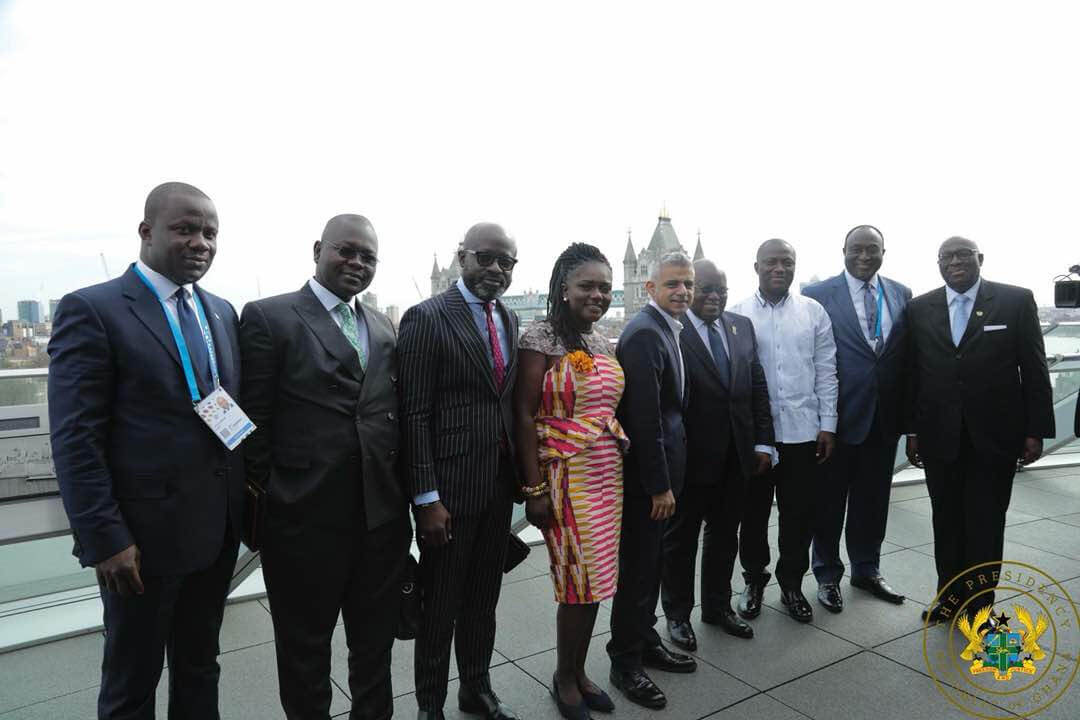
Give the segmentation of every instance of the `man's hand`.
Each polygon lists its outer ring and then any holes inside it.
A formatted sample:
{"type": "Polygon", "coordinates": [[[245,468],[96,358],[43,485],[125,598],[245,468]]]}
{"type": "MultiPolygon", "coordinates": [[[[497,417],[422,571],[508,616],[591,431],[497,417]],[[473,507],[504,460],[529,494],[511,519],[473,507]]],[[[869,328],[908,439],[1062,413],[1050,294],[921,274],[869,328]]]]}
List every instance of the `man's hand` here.
{"type": "Polygon", "coordinates": [[[103,586],[109,591],[116,593],[124,597],[143,594],[144,586],[140,575],[141,553],[137,547],[133,544],[123,550],[96,565],[95,569],[99,584],[103,586]]]}
{"type": "Polygon", "coordinates": [[[827,431],[819,431],[817,438],[817,444],[816,451],[817,463],[821,464],[827,461],[831,456],[835,447],[835,434],[827,431]]]}
{"type": "Polygon", "coordinates": [[[772,465],[772,458],[769,453],[759,452],[755,452],[755,465],[751,475],[756,476],[761,476],[771,469],[772,465]]]}
{"type": "Polygon", "coordinates": [[[909,463],[916,468],[923,468],[923,462],[918,450],[918,437],[909,435],[906,440],[906,455],[909,463]]]}
{"type": "Polygon", "coordinates": [[[675,510],[675,499],[671,490],[656,494],[651,497],[652,502],[650,518],[655,521],[664,520],[670,518],[673,514],[675,510]]]}
{"type": "Polygon", "coordinates": [[[525,506],[525,512],[528,522],[540,530],[546,530],[552,526],[554,519],[553,505],[549,494],[545,494],[539,497],[527,498],[525,506]]]}
{"type": "Polygon", "coordinates": [[[443,546],[452,540],[451,525],[451,516],[442,503],[437,500],[435,503],[419,508],[416,514],[417,533],[419,542],[425,546],[436,547],[443,546]]]}
{"type": "Polygon", "coordinates": [[[1032,463],[1039,459],[1043,450],[1043,442],[1041,438],[1026,437],[1023,451],[1020,457],[1020,465],[1027,465],[1032,463]]]}

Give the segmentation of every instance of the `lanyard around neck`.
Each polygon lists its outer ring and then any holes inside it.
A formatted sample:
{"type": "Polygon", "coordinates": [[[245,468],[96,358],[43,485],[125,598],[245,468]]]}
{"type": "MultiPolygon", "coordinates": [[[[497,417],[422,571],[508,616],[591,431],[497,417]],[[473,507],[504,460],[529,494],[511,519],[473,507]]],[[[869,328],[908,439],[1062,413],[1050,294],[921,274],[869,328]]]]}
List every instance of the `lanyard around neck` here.
{"type": "Polygon", "coordinates": [[[877,287],[877,314],[874,335],[875,340],[882,337],[882,322],[883,300],[883,288],[879,279],[877,287]]]}
{"type": "MultiPolygon", "coordinates": [[[[157,299],[164,313],[177,348],[186,381],[193,404],[198,404],[201,398],[194,372],[189,350],[178,322],[168,310],[165,300],[159,294],[154,286],[135,264],[132,268],[141,280],[157,299]]],[[[202,305],[197,293],[191,293],[195,305],[197,318],[203,338],[207,345],[212,379],[215,388],[221,385],[216,360],[213,340],[202,305]]],[[[177,302],[185,302],[184,297],[177,297],[177,302]]],[[[177,308],[178,314],[181,309],[177,308]]]]}

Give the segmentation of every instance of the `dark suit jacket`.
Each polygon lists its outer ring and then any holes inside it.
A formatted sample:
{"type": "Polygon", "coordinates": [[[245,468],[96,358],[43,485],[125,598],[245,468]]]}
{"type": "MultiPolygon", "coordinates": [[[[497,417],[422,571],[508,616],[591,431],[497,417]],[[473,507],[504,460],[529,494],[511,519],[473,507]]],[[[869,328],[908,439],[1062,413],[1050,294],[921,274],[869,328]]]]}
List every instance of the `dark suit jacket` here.
{"type": "MultiPolygon", "coordinates": [[[[62,499],[76,540],[75,553],[84,566],[95,565],[135,542],[141,551],[142,573],[148,576],[184,574],[208,567],[218,558],[226,538],[226,517],[231,513],[232,541],[236,539],[242,521],[243,471],[241,451],[229,452],[195,413],[165,312],[152,292],[130,268],[121,277],[65,295],[58,306],[48,350],[51,358],[48,387],[52,450],[62,499]]],[[[239,396],[240,367],[236,314],[229,303],[195,286],[213,335],[222,387],[233,397],[239,396]]]]}
{"type": "Polygon", "coordinates": [[[399,351],[401,366],[400,398],[407,481],[410,498],[435,489],[451,514],[472,515],[480,513],[496,495],[498,483],[506,480],[499,476],[500,446],[511,459],[514,451],[511,401],[517,373],[518,318],[500,302],[495,305],[503,318],[510,346],[506,375],[502,388],[496,389],[486,337],[481,337],[464,297],[455,286],[412,307],[405,314],[400,324],[399,351]]]}
{"type": "Polygon", "coordinates": [[[271,510],[293,520],[344,529],[351,528],[362,505],[368,530],[403,516],[408,510],[398,472],[398,373],[394,327],[381,312],[356,304],[368,327],[369,351],[366,372],[360,368],[359,356],[307,283],[298,291],[248,303],[242,313],[240,340],[246,370],[240,402],[258,428],[244,443],[248,476],[268,489],[271,510]]]}
{"type": "Polygon", "coordinates": [[[837,434],[841,442],[856,446],[866,440],[876,413],[884,438],[894,438],[901,433],[904,417],[905,362],[904,358],[906,326],[905,309],[913,294],[907,286],[882,276],[878,276],[892,321],[892,328],[879,358],[865,339],[851,296],[845,273],[803,288],[802,294],[818,301],[829,313],[837,349],[836,359],[839,389],[837,434]]]}
{"type": "Polygon", "coordinates": [[[625,388],[616,415],[630,439],[630,450],[624,462],[624,489],[630,493],[655,495],[671,490],[677,497],[681,492],[685,480],[687,441],[683,415],[685,398],[690,388],[681,395],[679,389],[682,384],[675,336],[658,310],[648,305],[629,321],[620,336],[616,353],[625,375],[625,388]]]}
{"type": "Polygon", "coordinates": [[[687,440],[687,459],[686,482],[692,484],[716,484],[720,480],[729,451],[736,453],[745,478],[751,477],[755,464],[755,445],[774,445],[774,430],[765,375],[758,358],[756,340],[751,321],[747,317],[724,311],[721,320],[729,352],[730,377],[723,379],[710,353],[690,319],[685,318],[681,338],[689,390],[684,418],[687,440]],[[733,438],[735,447],[729,447],[733,438]]]}
{"type": "Polygon", "coordinates": [[[958,443],[965,429],[977,452],[999,456],[1005,461],[1019,456],[1025,437],[1048,438],[1056,435],[1052,398],[1043,340],[1033,295],[1028,289],[982,280],[960,347],[953,346],[944,286],[914,299],[907,305],[910,374],[908,401],[909,427],[918,435],[920,455],[947,461],[956,458],[958,443]],[[986,326],[1006,326],[1002,329],[987,331],[986,326]]]}

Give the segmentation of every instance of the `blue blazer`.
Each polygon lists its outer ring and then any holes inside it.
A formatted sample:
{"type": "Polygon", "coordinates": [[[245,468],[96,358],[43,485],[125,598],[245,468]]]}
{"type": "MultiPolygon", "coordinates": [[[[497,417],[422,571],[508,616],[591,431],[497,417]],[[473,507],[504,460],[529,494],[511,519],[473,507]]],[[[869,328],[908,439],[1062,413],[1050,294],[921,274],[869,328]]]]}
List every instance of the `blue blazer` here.
{"type": "Polygon", "coordinates": [[[876,413],[883,438],[893,443],[903,430],[904,408],[904,387],[906,315],[905,309],[913,294],[908,287],[878,274],[884,293],[884,301],[892,318],[892,327],[880,357],[875,356],[862,331],[846,279],[842,272],[836,276],[808,286],[801,293],[816,300],[826,309],[831,321],[837,349],[836,357],[839,388],[837,435],[841,442],[857,446],[866,440],[876,413]]]}
{"type": "MultiPolygon", "coordinates": [[[[237,542],[242,520],[243,470],[241,451],[229,452],[195,413],[165,314],[157,299],[130,268],[121,277],[65,295],[59,303],[49,346],[50,362],[48,392],[52,450],[61,496],[76,540],[74,553],[85,567],[96,564],[134,543],[140,550],[144,576],[184,574],[211,566],[226,542],[237,542]]],[[[240,365],[237,316],[229,303],[195,286],[213,335],[222,387],[234,398],[239,397],[240,365]]]]}

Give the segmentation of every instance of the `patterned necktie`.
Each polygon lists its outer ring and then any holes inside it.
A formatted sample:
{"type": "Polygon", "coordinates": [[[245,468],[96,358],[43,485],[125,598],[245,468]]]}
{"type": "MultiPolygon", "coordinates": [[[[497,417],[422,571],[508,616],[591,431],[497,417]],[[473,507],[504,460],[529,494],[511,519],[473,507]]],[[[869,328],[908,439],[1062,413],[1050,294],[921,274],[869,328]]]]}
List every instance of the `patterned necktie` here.
{"type": "Polygon", "coordinates": [[[493,317],[494,302],[488,302],[484,304],[489,344],[492,354],[494,369],[494,376],[496,388],[501,391],[505,377],[506,366],[493,317]]]}
{"type": "Polygon", "coordinates": [[[341,328],[345,336],[356,351],[358,355],[360,364],[362,370],[366,371],[367,358],[359,339],[358,329],[355,317],[351,308],[345,303],[341,301],[335,308],[341,321],[341,328]]]}
{"type": "Polygon", "coordinates": [[[864,293],[863,297],[865,313],[869,335],[875,354],[880,355],[884,339],[876,334],[878,320],[877,305],[875,294],[875,287],[866,281],[863,286],[864,293]]]}
{"type": "Polygon", "coordinates": [[[724,348],[720,334],[715,323],[708,323],[706,327],[713,358],[725,388],[729,386],[730,372],[730,367],[729,360],[724,348]]]}
{"type": "Polygon", "coordinates": [[[207,344],[201,328],[188,302],[190,294],[186,289],[181,287],[174,293],[177,315],[182,334],[189,353],[200,394],[204,398],[212,389],[212,379],[210,368],[209,354],[207,344]]]}
{"type": "Polygon", "coordinates": [[[970,300],[966,295],[957,295],[953,302],[953,310],[951,316],[951,328],[954,345],[958,347],[965,332],[969,316],[970,311],[968,307],[970,300]]]}

